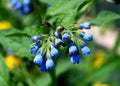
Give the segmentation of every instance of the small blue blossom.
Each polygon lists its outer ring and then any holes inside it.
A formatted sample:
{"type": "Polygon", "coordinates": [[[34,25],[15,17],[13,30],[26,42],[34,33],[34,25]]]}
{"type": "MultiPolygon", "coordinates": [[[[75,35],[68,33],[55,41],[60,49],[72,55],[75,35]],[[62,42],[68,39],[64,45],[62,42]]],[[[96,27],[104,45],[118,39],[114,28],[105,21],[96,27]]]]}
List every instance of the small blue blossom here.
{"type": "Polygon", "coordinates": [[[59,51],[52,45],[50,45],[51,51],[50,51],[52,58],[56,58],[59,54],[59,51]]]}
{"type": "Polygon", "coordinates": [[[33,36],[31,39],[32,42],[39,42],[40,41],[42,37],[40,36],[33,36]]]}
{"type": "Polygon", "coordinates": [[[63,42],[61,39],[57,38],[54,39],[54,44],[57,46],[61,45],[63,42]]]}
{"type": "Polygon", "coordinates": [[[91,24],[89,23],[91,22],[85,22],[81,24],[80,23],[80,28],[83,29],[90,29],[91,24]]]}
{"type": "Polygon", "coordinates": [[[41,52],[39,52],[35,57],[33,61],[35,64],[41,65],[43,61],[43,53],[41,52]]]}
{"type": "Polygon", "coordinates": [[[93,40],[93,36],[90,34],[88,34],[83,32],[79,35],[83,38],[84,41],[88,42],[93,40]]]}
{"type": "Polygon", "coordinates": [[[78,54],[78,50],[75,44],[75,43],[72,42],[70,45],[69,49],[69,53],[70,55],[74,55],[78,54]]]}
{"type": "Polygon", "coordinates": [[[46,63],[46,69],[53,69],[55,64],[54,65],[54,61],[50,58],[47,58],[46,63]]]}
{"type": "Polygon", "coordinates": [[[69,39],[70,41],[70,34],[67,32],[65,32],[62,37],[62,41],[67,42],[69,39]]]}
{"type": "Polygon", "coordinates": [[[40,66],[40,70],[44,72],[48,71],[47,70],[46,65],[46,63],[44,59],[40,66]]]}
{"type": "Polygon", "coordinates": [[[80,59],[79,55],[72,55],[70,60],[72,64],[79,64],[80,60],[80,59]]]}
{"type": "Polygon", "coordinates": [[[38,44],[35,44],[32,48],[31,46],[30,53],[32,54],[36,54],[39,49],[41,46],[41,45],[37,43],[38,44]]]}
{"type": "Polygon", "coordinates": [[[84,44],[82,45],[81,46],[81,51],[83,56],[86,56],[91,53],[91,51],[89,47],[88,47],[84,44]]]}

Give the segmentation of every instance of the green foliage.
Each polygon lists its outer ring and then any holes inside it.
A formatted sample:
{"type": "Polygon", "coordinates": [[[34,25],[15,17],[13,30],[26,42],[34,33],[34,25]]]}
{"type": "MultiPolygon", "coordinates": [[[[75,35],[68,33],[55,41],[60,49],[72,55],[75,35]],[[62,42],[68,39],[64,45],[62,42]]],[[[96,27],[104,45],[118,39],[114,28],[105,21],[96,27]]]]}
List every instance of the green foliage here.
{"type": "Polygon", "coordinates": [[[109,11],[103,11],[99,13],[96,18],[91,21],[91,23],[95,25],[100,25],[98,26],[103,25],[105,24],[113,21],[113,20],[120,19],[120,15],[109,11]]]}
{"type": "MultiPolygon", "coordinates": [[[[33,35],[47,35],[51,29],[55,30],[58,25],[62,25],[66,27],[65,28],[69,29],[69,27],[77,22],[78,19],[86,13],[87,9],[94,5],[94,3],[93,5],[94,0],[56,0],[58,1],[52,0],[39,0],[40,4],[38,4],[38,8],[41,11],[37,12],[42,14],[39,14],[43,20],[47,20],[52,24],[51,28],[46,27],[40,24],[39,24],[38,20],[40,19],[36,18],[36,13],[32,12],[32,13],[27,15],[21,16],[8,9],[4,3],[3,2],[1,6],[1,3],[3,0],[0,3],[0,10],[5,10],[0,12],[0,20],[8,20],[13,26],[9,29],[4,30],[0,30],[0,82],[0,86],[9,86],[13,84],[12,86],[34,86],[32,85],[39,86],[49,86],[52,81],[51,76],[48,75],[48,73],[41,73],[38,66],[36,67],[34,66],[32,61],[34,56],[30,54],[29,50],[31,42],[30,39],[33,35]],[[18,66],[19,72],[16,68],[16,70],[12,70],[13,78],[10,77],[11,73],[8,69],[4,61],[4,57],[6,53],[5,51],[6,49],[11,50],[12,50],[15,56],[19,57],[22,60],[22,64],[20,69],[18,66]],[[46,4],[50,4],[52,6],[49,8],[45,8],[46,4]],[[12,79],[14,78],[18,80],[16,80],[12,79]],[[8,84],[11,83],[10,85],[8,84]]],[[[91,43],[91,47],[93,47],[92,51],[93,51],[92,55],[86,58],[82,58],[80,64],[78,65],[71,65],[69,60],[70,60],[69,56],[64,53],[58,57],[57,61],[56,62],[56,68],[55,70],[56,80],[52,82],[54,83],[54,82],[58,83],[65,82],[65,84],[63,85],[70,86],[87,86],[92,83],[97,81],[106,82],[108,81],[111,74],[111,73],[120,69],[120,60],[115,58],[120,56],[117,56],[116,51],[118,50],[120,39],[119,35],[118,38],[114,47],[113,49],[114,50],[109,52],[112,58],[109,58],[108,62],[107,62],[100,68],[95,70],[93,67],[92,63],[94,60],[96,50],[93,43],[91,43]],[[61,79],[62,76],[62,81],[61,79]]],[[[112,20],[120,19],[120,15],[113,12],[107,11],[101,11],[97,16],[97,17],[92,19],[91,22],[93,25],[97,25],[100,26],[108,23],[114,21],[112,20]]],[[[61,52],[67,52],[62,50],[61,50],[61,52]]]]}
{"type": "Polygon", "coordinates": [[[9,83],[9,71],[6,65],[2,56],[1,55],[0,53],[0,84],[1,82],[0,86],[9,86],[8,81],[9,83]]]}

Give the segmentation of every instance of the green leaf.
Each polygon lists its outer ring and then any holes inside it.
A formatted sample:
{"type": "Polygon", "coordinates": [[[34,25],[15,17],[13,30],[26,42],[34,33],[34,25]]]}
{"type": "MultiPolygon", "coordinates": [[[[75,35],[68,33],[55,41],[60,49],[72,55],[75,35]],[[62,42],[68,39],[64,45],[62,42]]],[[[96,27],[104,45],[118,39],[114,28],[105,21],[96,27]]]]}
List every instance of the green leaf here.
{"type": "Polygon", "coordinates": [[[109,11],[103,11],[99,13],[96,18],[91,21],[92,24],[97,25],[103,25],[117,19],[120,19],[120,15],[109,11]]]}
{"type": "Polygon", "coordinates": [[[0,86],[10,86],[8,85],[9,77],[9,71],[6,65],[2,56],[1,55],[0,53],[0,86]]]}
{"type": "Polygon", "coordinates": [[[47,34],[49,32],[49,28],[47,28],[43,26],[33,25],[35,26],[25,28],[24,32],[30,36],[39,35],[43,34],[47,34]]]}
{"type": "Polygon", "coordinates": [[[32,44],[30,42],[30,38],[21,36],[17,37],[1,37],[0,40],[3,40],[1,41],[0,42],[5,49],[12,50],[13,51],[15,55],[22,57],[26,57],[30,58],[32,56],[29,51],[30,47],[29,45],[32,44]]]}
{"type": "Polygon", "coordinates": [[[0,31],[0,37],[1,35],[0,39],[0,43],[4,48],[5,49],[12,50],[14,54],[20,57],[28,57],[30,60],[31,58],[29,57],[32,57],[32,56],[29,51],[31,42],[30,41],[30,36],[28,34],[20,32],[21,31],[17,31],[13,29],[9,29],[11,30],[4,30],[0,31]]]}
{"type": "Polygon", "coordinates": [[[13,51],[14,54],[21,57],[29,57],[27,58],[31,59],[30,57],[34,56],[32,55],[31,55],[29,51],[30,50],[31,40],[30,42],[30,37],[34,35],[39,35],[44,34],[48,32],[48,28],[45,28],[41,26],[32,26],[34,27],[29,27],[27,28],[23,31],[21,31],[13,29],[4,30],[0,31],[0,37],[1,35],[0,40],[0,44],[5,48],[3,49],[8,49],[13,51]]]}
{"type": "MultiPolygon", "coordinates": [[[[56,22],[57,25],[55,26],[60,25],[62,25],[66,27],[70,26],[72,24],[76,21],[76,18],[78,15],[79,8],[81,7],[82,9],[81,5],[82,7],[83,5],[82,3],[87,1],[78,0],[74,1],[75,0],[63,0],[65,1],[60,0],[56,2],[53,0],[41,0],[46,3],[51,4],[51,7],[48,9],[47,14],[47,15],[52,17],[49,18],[49,21],[53,23],[54,22],[56,22]]],[[[84,3],[84,6],[86,4],[88,3],[84,3]]]]}

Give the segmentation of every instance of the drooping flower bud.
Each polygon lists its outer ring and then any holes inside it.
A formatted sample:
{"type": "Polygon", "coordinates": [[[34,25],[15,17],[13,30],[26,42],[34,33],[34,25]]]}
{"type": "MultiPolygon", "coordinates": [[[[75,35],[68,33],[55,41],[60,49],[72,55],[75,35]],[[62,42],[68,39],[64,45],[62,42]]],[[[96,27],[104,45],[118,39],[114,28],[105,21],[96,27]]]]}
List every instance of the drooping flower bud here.
{"type": "Polygon", "coordinates": [[[46,63],[46,69],[53,69],[55,65],[53,60],[51,58],[47,58],[46,63]]]}
{"type": "Polygon", "coordinates": [[[75,44],[75,43],[72,42],[70,45],[69,50],[69,54],[72,55],[77,55],[78,54],[78,50],[75,44]]]}
{"type": "Polygon", "coordinates": [[[62,37],[62,39],[65,43],[66,42],[70,40],[70,34],[67,32],[65,32],[62,37]]]}
{"type": "Polygon", "coordinates": [[[84,41],[88,42],[93,40],[93,36],[90,34],[89,34],[82,32],[80,35],[80,37],[82,37],[84,41]]]}
{"type": "Polygon", "coordinates": [[[43,53],[41,52],[39,52],[35,57],[33,61],[35,64],[41,65],[43,61],[43,53]]]}
{"type": "Polygon", "coordinates": [[[59,54],[59,51],[52,45],[50,45],[51,51],[50,51],[52,58],[56,58],[59,54]]]}
{"type": "Polygon", "coordinates": [[[63,42],[61,39],[57,38],[55,38],[54,41],[55,46],[58,46],[62,44],[63,42]]]}
{"type": "Polygon", "coordinates": [[[32,42],[39,42],[40,41],[42,37],[40,36],[33,36],[31,39],[32,42]]]}
{"type": "Polygon", "coordinates": [[[70,60],[72,64],[79,64],[80,60],[80,59],[79,55],[72,55],[70,60]]]}
{"type": "Polygon", "coordinates": [[[30,53],[32,54],[36,54],[39,49],[41,46],[38,42],[37,44],[35,44],[32,48],[31,46],[30,53]]]}
{"type": "Polygon", "coordinates": [[[86,56],[91,53],[91,51],[89,47],[88,47],[84,44],[82,44],[81,47],[81,51],[83,56],[86,56]]]}
{"type": "Polygon", "coordinates": [[[90,22],[85,22],[81,24],[80,23],[80,28],[83,29],[90,29],[91,25],[90,22]]]}

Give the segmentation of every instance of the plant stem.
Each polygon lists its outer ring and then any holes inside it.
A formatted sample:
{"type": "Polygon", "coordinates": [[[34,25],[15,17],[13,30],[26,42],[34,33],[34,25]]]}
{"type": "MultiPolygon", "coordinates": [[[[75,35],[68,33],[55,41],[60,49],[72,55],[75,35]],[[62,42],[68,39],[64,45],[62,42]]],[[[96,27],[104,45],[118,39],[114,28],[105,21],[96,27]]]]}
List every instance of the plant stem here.
{"type": "Polygon", "coordinates": [[[50,86],[57,86],[57,79],[55,73],[55,68],[51,70],[50,69],[49,73],[51,77],[52,83],[51,82],[50,86]]]}
{"type": "Polygon", "coordinates": [[[36,16],[38,19],[40,24],[42,24],[42,18],[41,18],[39,9],[38,4],[38,0],[32,0],[32,2],[36,16]]]}

